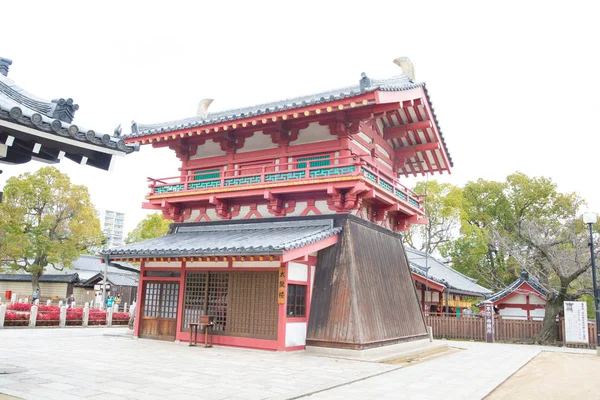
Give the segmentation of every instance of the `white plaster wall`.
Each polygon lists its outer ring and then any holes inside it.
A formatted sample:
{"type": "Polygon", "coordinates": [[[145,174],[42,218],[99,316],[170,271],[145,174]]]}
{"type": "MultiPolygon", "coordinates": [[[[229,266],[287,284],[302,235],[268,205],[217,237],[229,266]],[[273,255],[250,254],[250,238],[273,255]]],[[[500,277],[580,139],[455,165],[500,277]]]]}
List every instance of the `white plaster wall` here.
{"type": "Polygon", "coordinates": [[[530,303],[533,304],[545,304],[546,302],[547,301],[543,299],[536,295],[532,294],[530,294],[530,303]]]}
{"type": "Polygon", "coordinates": [[[367,154],[369,154],[372,152],[369,149],[357,141],[353,139],[352,140],[353,144],[362,150],[367,154]]]}
{"type": "Polygon", "coordinates": [[[232,268],[279,268],[282,264],[278,261],[232,261],[232,268]]]}
{"type": "Polygon", "coordinates": [[[257,131],[250,137],[245,139],[243,148],[237,150],[236,153],[242,153],[260,150],[270,149],[277,148],[277,144],[273,143],[270,135],[266,135],[261,131],[257,131]]]}
{"type": "Polygon", "coordinates": [[[543,319],[545,315],[545,309],[535,309],[530,311],[530,316],[536,319],[543,319]]]}
{"type": "Polygon", "coordinates": [[[368,135],[361,131],[359,131],[357,135],[359,137],[363,140],[367,142],[368,143],[372,143],[373,140],[368,135]]]}
{"type": "Polygon", "coordinates": [[[291,142],[291,145],[296,145],[310,143],[325,141],[334,140],[334,137],[330,134],[328,126],[323,126],[318,123],[310,123],[307,129],[300,130],[298,137],[296,141],[291,142]]]}
{"type": "Polygon", "coordinates": [[[375,145],[375,146],[378,150],[389,158],[391,158],[391,156],[383,147],[378,144],[375,145]]]}
{"type": "MultiPolygon", "coordinates": [[[[326,200],[320,200],[315,202],[315,207],[323,214],[333,214],[336,212],[334,211],[329,209],[329,207],[326,200]]],[[[313,214],[312,212],[308,214],[310,215],[313,214]]]]}
{"type": "Polygon", "coordinates": [[[200,215],[200,211],[198,209],[194,209],[190,211],[190,216],[183,222],[194,222],[196,218],[200,215]]]}
{"type": "Polygon", "coordinates": [[[520,319],[524,319],[528,316],[526,310],[519,309],[515,308],[504,308],[506,309],[501,309],[499,310],[499,314],[504,317],[515,318],[520,319]]]}
{"type": "Polygon", "coordinates": [[[286,216],[300,216],[302,212],[306,209],[306,202],[296,202],[296,205],[294,211],[292,212],[287,213],[286,216]]]}
{"type": "Polygon", "coordinates": [[[207,140],[202,146],[198,146],[197,150],[196,155],[190,157],[190,160],[192,160],[211,157],[225,155],[226,153],[220,149],[220,143],[216,143],[212,140],[207,140]]]}
{"type": "Polygon", "coordinates": [[[306,336],[307,324],[304,322],[295,322],[293,323],[286,323],[286,337],[285,343],[286,347],[299,346],[304,346],[306,343],[306,336]]]}
{"type": "Polygon", "coordinates": [[[308,276],[308,270],[307,265],[293,262],[289,262],[288,265],[288,280],[303,282],[307,282],[308,276]]]}
{"type": "Polygon", "coordinates": [[[522,294],[519,294],[511,298],[506,301],[503,301],[503,303],[512,304],[526,304],[526,296],[522,294]]]}
{"type": "Polygon", "coordinates": [[[186,262],[186,268],[227,268],[228,266],[228,262],[226,261],[212,262],[200,262],[194,261],[196,262],[186,262]]]}
{"type": "Polygon", "coordinates": [[[179,268],[182,266],[182,262],[178,261],[168,262],[164,261],[164,262],[157,261],[155,262],[153,261],[149,261],[145,263],[145,268],[179,268]]]}

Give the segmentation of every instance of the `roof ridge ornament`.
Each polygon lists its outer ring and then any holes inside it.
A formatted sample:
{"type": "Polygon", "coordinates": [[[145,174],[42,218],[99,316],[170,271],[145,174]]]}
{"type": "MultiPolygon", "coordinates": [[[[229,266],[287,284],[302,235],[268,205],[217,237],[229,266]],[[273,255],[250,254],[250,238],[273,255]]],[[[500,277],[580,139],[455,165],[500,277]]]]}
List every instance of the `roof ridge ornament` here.
{"type": "Polygon", "coordinates": [[[0,57],[0,75],[7,76],[8,74],[9,68],[12,63],[12,60],[8,59],[9,58],[0,57]]]}
{"type": "Polygon", "coordinates": [[[210,105],[214,100],[212,99],[204,99],[199,102],[197,110],[197,116],[203,119],[205,119],[208,115],[208,108],[210,105]]]}
{"type": "Polygon", "coordinates": [[[360,88],[361,92],[365,92],[367,90],[372,87],[372,80],[369,78],[368,77],[365,72],[362,72],[360,82],[359,80],[360,88]]]}
{"type": "Polygon", "coordinates": [[[402,74],[408,77],[411,81],[415,81],[415,77],[414,66],[410,59],[407,57],[400,57],[392,61],[402,69],[402,74]]]}

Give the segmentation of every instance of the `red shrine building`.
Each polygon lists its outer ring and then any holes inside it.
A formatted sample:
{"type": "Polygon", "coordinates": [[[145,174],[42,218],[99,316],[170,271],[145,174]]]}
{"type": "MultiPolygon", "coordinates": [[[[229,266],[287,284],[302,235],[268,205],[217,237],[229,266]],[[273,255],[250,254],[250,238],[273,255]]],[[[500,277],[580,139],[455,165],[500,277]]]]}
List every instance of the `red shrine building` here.
{"type": "Polygon", "coordinates": [[[110,250],[105,254],[106,260],[125,260],[141,262],[138,312],[134,332],[134,336],[170,340],[190,341],[190,323],[197,323],[201,314],[214,317],[213,342],[219,344],[277,350],[294,350],[314,346],[361,349],[426,338],[427,329],[400,236],[411,224],[425,222],[420,197],[401,183],[402,177],[449,171],[452,163],[424,84],[415,82],[409,59],[397,59],[403,74],[388,80],[375,80],[363,75],[354,86],[271,103],[213,113],[206,112],[212,100],[201,101],[196,117],[178,121],[151,125],[133,124],[125,143],[171,148],[182,162],[179,176],[151,179],[143,208],[159,210],[174,223],[166,236],[110,250]]]}
{"type": "MultiPolygon", "coordinates": [[[[513,319],[542,320],[545,315],[545,307],[550,291],[544,288],[535,278],[531,277],[527,270],[523,270],[518,278],[502,291],[495,293],[485,300],[492,302],[497,313],[504,318],[513,319]]],[[[483,311],[483,304],[479,304],[480,309],[483,311]]]]}

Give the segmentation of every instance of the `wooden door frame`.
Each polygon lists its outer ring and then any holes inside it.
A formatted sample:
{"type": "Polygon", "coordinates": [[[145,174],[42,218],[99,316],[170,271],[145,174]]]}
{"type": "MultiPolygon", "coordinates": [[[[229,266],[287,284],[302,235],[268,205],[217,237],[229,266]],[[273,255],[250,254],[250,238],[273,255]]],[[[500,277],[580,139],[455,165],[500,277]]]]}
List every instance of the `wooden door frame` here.
{"type": "Polygon", "coordinates": [[[153,336],[146,336],[149,338],[160,340],[170,340],[175,341],[177,336],[177,329],[173,335],[165,336],[160,335],[158,331],[158,327],[161,321],[173,321],[177,327],[177,317],[179,305],[179,297],[181,286],[178,277],[176,280],[171,278],[163,280],[153,279],[143,282],[142,288],[142,292],[140,320],[140,338],[143,333],[143,324],[145,320],[156,321],[157,327],[157,335],[153,336]],[[177,292],[176,297],[177,305],[176,318],[161,318],[161,309],[163,297],[164,287],[165,284],[177,284],[177,292]],[[158,317],[151,317],[145,316],[145,309],[147,297],[147,284],[158,284],[159,286],[157,309],[158,317]]]}

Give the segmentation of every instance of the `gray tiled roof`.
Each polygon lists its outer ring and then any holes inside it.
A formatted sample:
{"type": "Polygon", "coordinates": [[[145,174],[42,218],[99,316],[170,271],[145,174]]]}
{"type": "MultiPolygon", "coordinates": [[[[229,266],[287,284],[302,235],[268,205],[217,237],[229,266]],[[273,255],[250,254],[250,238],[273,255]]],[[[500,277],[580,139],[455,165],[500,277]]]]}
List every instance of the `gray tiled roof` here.
{"type": "Polygon", "coordinates": [[[109,250],[105,253],[112,256],[144,257],[151,256],[209,256],[214,255],[283,254],[285,251],[305,246],[339,233],[342,229],[333,227],[333,220],[296,220],[294,221],[268,222],[258,221],[246,224],[211,224],[178,226],[175,232],[162,237],[131,244],[109,250]]]}
{"type": "MultiPolygon", "coordinates": [[[[79,277],[77,273],[70,273],[72,274],[49,275],[41,275],[39,282],[65,283],[74,283],[79,281],[79,277]]],[[[30,282],[32,279],[32,275],[28,274],[0,274],[0,281],[26,282],[30,282]]]]}
{"type": "Polygon", "coordinates": [[[424,83],[414,83],[405,76],[400,76],[385,80],[377,80],[367,79],[363,85],[356,85],[278,101],[260,104],[243,108],[231,109],[209,114],[206,118],[195,117],[155,124],[137,124],[137,131],[125,137],[139,137],[157,133],[169,132],[176,130],[207,125],[240,119],[313,105],[356,96],[363,93],[377,90],[402,91],[424,86],[424,83]]]}
{"type": "Polygon", "coordinates": [[[542,286],[535,278],[531,276],[527,270],[523,270],[521,273],[519,278],[513,282],[505,289],[495,293],[491,296],[486,299],[487,301],[496,302],[502,299],[517,290],[523,283],[527,283],[544,296],[548,296],[549,291],[542,286]]]}
{"type": "MultiPolygon", "coordinates": [[[[138,286],[139,277],[138,275],[118,273],[107,273],[107,281],[116,286],[138,286]]],[[[86,279],[82,279],[82,283],[85,287],[95,283],[95,281],[103,279],[103,273],[96,273],[86,279]]]]}
{"type": "Polygon", "coordinates": [[[128,145],[120,138],[105,134],[97,133],[92,130],[87,130],[82,127],[72,123],[75,111],[80,107],[70,99],[60,99],[49,101],[39,98],[24,90],[7,77],[0,73],[0,119],[15,123],[29,128],[61,137],[69,138],[125,153],[130,153],[139,149],[139,144],[128,145]]]}
{"type": "Polygon", "coordinates": [[[431,255],[427,257],[425,252],[422,252],[409,247],[405,248],[411,270],[416,273],[431,280],[442,284],[449,288],[450,292],[471,295],[485,296],[490,295],[492,291],[477,284],[475,279],[466,276],[446,265],[431,255]],[[430,268],[426,274],[426,266],[430,268]]]}
{"type": "MultiPolygon", "coordinates": [[[[134,124],[132,133],[123,137],[128,138],[142,137],[158,133],[164,133],[184,129],[247,118],[255,116],[329,102],[352,97],[377,90],[386,91],[404,91],[422,87],[431,105],[430,97],[424,82],[416,83],[404,75],[382,80],[369,79],[364,73],[359,84],[318,93],[242,108],[232,109],[214,113],[209,113],[206,118],[195,117],[155,124],[134,124]]],[[[432,115],[451,165],[454,165],[446,146],[445,140],[439,126],[435,112],[432,105],[432,115]]]]}

